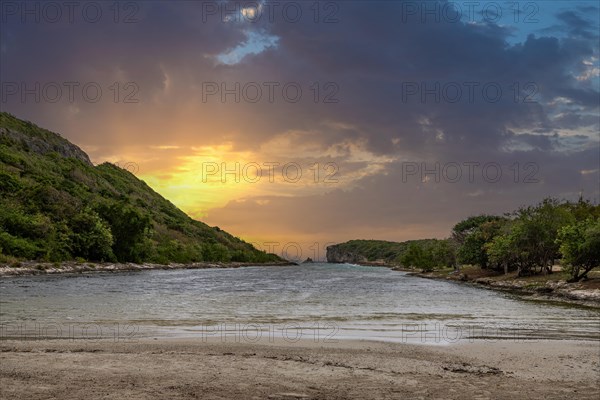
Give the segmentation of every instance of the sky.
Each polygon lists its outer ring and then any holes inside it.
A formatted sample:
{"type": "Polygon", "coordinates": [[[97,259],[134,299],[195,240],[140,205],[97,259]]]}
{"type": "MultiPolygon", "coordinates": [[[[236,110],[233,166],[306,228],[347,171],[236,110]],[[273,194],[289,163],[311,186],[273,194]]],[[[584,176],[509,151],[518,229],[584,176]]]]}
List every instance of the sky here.
{"type": "Polygon", "coordinates": [[[552,197],[576,201],[580,194],[595,202],[600,201],[600,118],[599,9],[596,1],[458,1],[268,1],[0,2],[0,109],[59,133],[85,150],[94,163],[114,162],[128,169],[193,217],[226,230],[266,250],[298,258],[323,258],[326,245],[352,239],[402,240],[448,236],[453,225],[467,216],[484,213],[502,213],[552,197]]]}

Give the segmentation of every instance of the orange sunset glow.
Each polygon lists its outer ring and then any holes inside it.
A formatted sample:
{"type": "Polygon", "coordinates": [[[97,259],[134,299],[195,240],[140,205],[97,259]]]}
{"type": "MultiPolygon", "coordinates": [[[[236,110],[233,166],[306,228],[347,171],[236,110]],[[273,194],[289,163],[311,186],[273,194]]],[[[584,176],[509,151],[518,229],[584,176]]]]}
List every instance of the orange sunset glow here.
{"type": "MultiPolygon", "coordinates": [[[[124,165],[170,201],[194,217],[253,242],[295,242],[324,244],[358,237],[391,240],[447,236],[453,222],[473,213],[501,213],[548,195],[574,200],[582,191],[592,200],[598,197],[598,137],[597,108],[593,95],[598,90],[598,47],[564,28],[552,33],[535,31],[538,26],[521,24],[512,31],[489,31],[475,23],[439,23],[436,30],[418,22],[376,24],[395,14],[376,7],[365,14],[359,4],[344,4],[338,23],[316,24],[309,19],[300,21],[293,30],[265,18],[251,23],[255,10],[242,10],[239,18],[208,16],[191,3],[169,9],[167,19],[159,19],[164,3],[141,6],[136,24],[112,24],[100,50],[86,46],[97,26],[83,25],[78,36],[72,36],[58,24],[39,29],[52,29],[46,40],[67,45],[54,47],[43,68],[36,68],[30,54],[46,54],[33,31],[16,35],[11,29],[3,46],[3,79],[8,80],[3,108],[62,134],[87,152],[95,164],[107,161],[124,165]],[[63,95],[57,102],[35,101],[35,82],[39,83],[39,96],[51,96],[58,85],[63,95]],[[463,39],[486,50],[475,59],[463,39]],[[570,54],[572,40],[582,40],[581,54],[570,54]],[[552,54],[563,51],[565,55],[559,61],[552,54]],[[372,28],[374,23],[387,33],[372,28]]],[[[554,16],[558,8],[547,9],[543,26],[567,26],[570,21],[554,16]]]]}

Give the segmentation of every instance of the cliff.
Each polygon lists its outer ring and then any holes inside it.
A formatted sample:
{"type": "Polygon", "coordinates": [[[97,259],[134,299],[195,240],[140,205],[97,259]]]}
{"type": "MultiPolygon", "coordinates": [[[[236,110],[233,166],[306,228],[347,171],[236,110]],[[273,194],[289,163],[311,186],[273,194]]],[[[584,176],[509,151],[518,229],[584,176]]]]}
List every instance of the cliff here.
{"type": "Polygon", "coordinates": [[[368,261],[365,255],[357,254],[356,250],[346,248],[340,245],[327,246],[326,253],[327,262],[332,263],[352,263],[350,264],[364,263],[368,261]]]}
{"type": "Polygon", "coordinates": [[[349,263],[396,266],[399,265],[402,256],[412,243],[416,243],[426,248],[433,246],[439,241],[435,239],[424,239],[401,242],[394,242],[378,240],[354,240],[334,245],[328,246],[326,256],[329,263],[349,263]]]}

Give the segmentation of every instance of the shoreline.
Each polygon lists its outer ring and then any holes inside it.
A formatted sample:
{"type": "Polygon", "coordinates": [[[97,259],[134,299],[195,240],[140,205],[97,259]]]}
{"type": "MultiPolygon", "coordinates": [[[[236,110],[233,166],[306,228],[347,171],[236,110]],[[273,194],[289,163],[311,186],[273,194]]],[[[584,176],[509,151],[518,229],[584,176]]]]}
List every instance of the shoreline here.
{"type": "Polygon", "coordinates": [[[484,289],[514,294],[525,300],[542,301],[549,301],[565,305],[575,305],[589,307],[596,309],[600,308],[600,289],[586,289],[581,287],[581,282],[575,283],[568,283],[564,281],[550,281],[543,284],[533,284],[522,279],[508,280],[494,280],[493,277],[501,277],[505,275],[492,275],[484,277],[470,277],[465,273],[461,272],[457,273],[436,271],[430,272],[420,272],[416,270],[379,262],[359,262],[355,264],[370,267],[383,267],[402,272],[406,272],[408,276],[436,280],[449,281],[461,284],[465,284],[484,289]]]}
{"type": "Polygon", "coordinates": [[[70,342],[51,340],[28,342],[6,340],[0,341],[0,383],[4,397],[18,399],[71,398],[94,398],[101,397],[127,399],[155,398],[206,399],[240,398],[251,399],[347,399],[438,398],[453,399],[476,398],[529,399],[569,397],[591,399],[598,395],[597,381],[600,365],[597,359],[597,343],[562,341],[475,343],[446,346],[429,346],[350,340],[326,343],[303,340],[293,343],[276,342],[236,343],[216,340],[168,339],[144,339],[133,343],[120,341],[93,342],[82,340],[70,342]]]}
{"type": "MultiPolygon", "coordinates": [[[[434,272],[418,272],[412,271],[407,274],[410,276],[427,279],[449,281],[461,284],[465,284],[484,289],[513,294],[518,296],[525,300],[542,301],[547,301],[554,302],[566,305],[576,305],[600,309],[600,289],[581,289],[576,283],[572,284],[563,281],[555,282],[548,282],[544,285],[538,286],[530,286],[525,282],[517,280],[513,281],[498,281],[488,278],[465,279],[461,274],[442,276],[438,275],[434,272]]],[[[400,271],[408,272],[405,269],[400,271]]]]}
{"type": "Polygon", "coordinates": [[[138,272],[152,270],[173,270],[196,269],[239,268],[254,266],[289,266],[298,264],[291,262],[248,263],[250,262],[201,262],[186,264],[179,264],[173,263],[168,265],[148,263],[143,264],[127,263],[105,263],[83,262],[63,262],[58,264],[45,262],[27,261],[25,262],[20,262],[18,266],[12,266],[5,264],[0,264],[0,278],[25,276],[48,275],[66,275],[75,274],[100,273],[138,272]]]}

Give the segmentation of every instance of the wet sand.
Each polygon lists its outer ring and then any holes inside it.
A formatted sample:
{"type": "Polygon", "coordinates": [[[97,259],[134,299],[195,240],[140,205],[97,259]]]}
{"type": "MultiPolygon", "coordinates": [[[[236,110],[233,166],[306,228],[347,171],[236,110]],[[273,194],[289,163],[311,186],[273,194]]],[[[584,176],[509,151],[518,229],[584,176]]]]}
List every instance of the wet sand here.
{"type": "Polygon", "coordinates": [[[196,339],[141,339],[134,343],[117,343],[113,341],[59,340],[20,341],[4,340],[0,342],[0,398],[6,399],[335,399],[600,399],[600,342],[551,341],[525,342],[506,341],[469,343],[443,346],[432,346],[346,340],[335,343],[318,343],[308,340],[291,343],[280,340],[270,343],[266,340],[256,343],[224,343],[215,338],[206,340],[196,339]]]}

